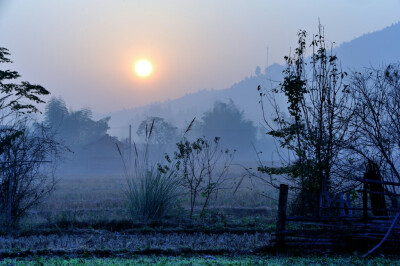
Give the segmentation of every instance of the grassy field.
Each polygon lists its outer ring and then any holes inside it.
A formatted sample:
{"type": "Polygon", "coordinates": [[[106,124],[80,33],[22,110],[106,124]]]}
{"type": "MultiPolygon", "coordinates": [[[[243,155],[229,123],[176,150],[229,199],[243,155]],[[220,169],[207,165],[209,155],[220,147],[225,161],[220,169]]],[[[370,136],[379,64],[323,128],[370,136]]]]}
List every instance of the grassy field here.
{"type": "MultiPolygon", "coordinates": [[[[230,184],[229,188],[221,191],[217,197],[211,199],[210,209],[206,218],[200,220],[197,215],[193,221],[188,219],[188,203],[184,198],[180,203],[180,207],[163,220],[150,224],[130,219],[123,193],[126,183],[124,176],[65,176],[60,178],[55,190],[42,204],[29,211],[28,215],[20,222],[19,227],[11,235],[4,231],[0,238],[0,258],[12,258],[22,256],[26,258],[43,255],[52,257],[54,253],[60,256],[77,257],[87,254],[101,255],[105,252],[110,257],[119,257],[123,254],[175,254],[188,253],[194,254],[205,252],[212,254],[243,252],[247,254],[270,244],[271,234],[273,230],[275,210],[272,202],[268,199],[255,193],[251,188],[252,184],[245,180],[240,189],[233,193],[234,184],[230,184]]],[[[150,262],[155,258],[143,257],[144,262],[150,262]]],[[[63,260],[53,259],[55,264],[63,263],[63,260]]],[[[117,263],[129,263],[128,261],[116,260],[117,263]]],[[[99,261],[85,261],[89,264],[101,262],[99,261]]],[[[161,265],[167,259],[160,257],[161,265]]],[[[15,260],[7,262],[17,264],[15,260]]],[[[185,261],[182,257],[176,260],[185,261]]],[[[80,261],[71,261],[72,264],[80,261]]]]}
{"type": "Polygon", "coordinates": [[[217,256],[203,255],[201,256],[193,256],[189,257],[181,256],[137,256],[128,259],[120,258],[82,258],[76,259],[54,258],[47,258],[37,257],[29,260],[25,259],[7,259],[2,261],[0,265],[400,265],[398,258],[379,258],[361,259],[357,257],[282,257],[260,256],[217,256]]]}
{"type": "Polygon", "coordinates": [[[148,223],[131,219],[127,210],[123,192],[127,182],[123,176],[65,176],[60,179],[54,192],[40,205],[31,210],[12,234],[3,233],[0,237],[0,258],[2,265],[130,265],[134,264],[147,265],[292,265],[342,265],[346,264],[359,265],[393,265],[397,263],[396,259],[382,257],[363,260],[349,251],[346,257],[336,257],[334,252],[320,252],[312,253],[316,255],[329,254],[329,257],[307,257],[312,255],[308,253],[303,257],[291,257],[301,254],[297,250],[289,251],[281,256],[272,256],[276,251],[273,247],[273,234],[275,230],[276,201],[270,198],[278,198],[277,191],[256,180],[245,179],[238,190],[234,193],[235,183],[241,174],[238,170],[232,174],[232,184],[227,184],[226,189],[221,190],[217,197],[213,197],[206,218],[200,219],[196,215],[194,220],[188,220],[188,200],[182,199],[178,208],[162,221],[148,223]],[[265,191],[268,197],[260,196],[259,191],[265,191]]]}
{"type": "MultiPolygon", "coordinates": [[[[49,197],[44,200],[43,203],[31,210],[26,218],[21,223],[29,226],[33,226],[37,224],[53,224],[59,221],[70,222],[81,222],[110,221],[127,220],[129,218],[123,191],[126,186],[125,176],[118,175],[113,176],[61,176],[57,184],[56,188],[49,197]]],[[[244,179],[239,189],[234,193],[235,186],[242,173],[238,167],[231,175],[232,179],[232,183],[227,183],[225,189],[221,190],[216,197],[213,197],[210,202],[210,209],[212,214],[222,216],[226,219],[241,219],[246,220],[256,217],[274,217],[276,212],[276,201],[270,198],[277,198],[277,192],[258,181],[255,180],[251,182],[248,178],[244,179]],[[269,197],[264,197],[255,191],[254,186],[265,192],[266,190],[269,197]]],[[[183,198],[180,204],[180,209],[170,215],[179,219],[188,217],[185,211],[190,207],[187,199],[183,198]]]]}

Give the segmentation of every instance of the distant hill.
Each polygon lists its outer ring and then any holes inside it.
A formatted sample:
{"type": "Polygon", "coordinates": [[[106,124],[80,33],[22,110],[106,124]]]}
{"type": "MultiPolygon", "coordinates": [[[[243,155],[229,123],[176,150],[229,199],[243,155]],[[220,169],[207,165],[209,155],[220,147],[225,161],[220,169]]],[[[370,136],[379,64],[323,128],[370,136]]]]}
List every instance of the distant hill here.
{"type": "Polygon", "coordinates": [[[400,22],[396,23],[379,31],[363,35],[349,42],[346,42],[342,44],[335,50],[344,67],[347,67],[353,70],[362,68],[363,67],[378,67],[384,64],[400,61],[400,22]]]}
{"type": "MultiPolygon", "coordinates": [[[[132,124],[134,131],[145,116],[160,116],[182,128],[190,122],[193,117],[201,118],[203,113],[211,109],[215,101],[227,101],[231,99],[244,111],[245,117],[252,120],[258,125],[262,120],[261,108],[259,104],[259,94],[256,89],[259,84],[265,87],[277,86],[282,77],[283,66],[274,64],[267,68],[265,73],[258,75],[247,77],[226,89],[218,90],[201,90],[195,93],[191,93],[177,99],[154,103],[147,106],[123,110],[109,114],[111,117],[110,125],[111,127],[110,134],[120,137],[127,136],[127,129],[129,124],[132,124]]],[[[378,67],[383,64],[393,62],[400,61],[400,23],[396,23],[382,30],[366,34],[351,41],[340,45],[335,50],[342,64],[343,69],[348,70],[355,70],[360,68],[373,66],[378,67]]],[[[267,105],[266,113],[267,115],[272,112],[267,105]]]]}

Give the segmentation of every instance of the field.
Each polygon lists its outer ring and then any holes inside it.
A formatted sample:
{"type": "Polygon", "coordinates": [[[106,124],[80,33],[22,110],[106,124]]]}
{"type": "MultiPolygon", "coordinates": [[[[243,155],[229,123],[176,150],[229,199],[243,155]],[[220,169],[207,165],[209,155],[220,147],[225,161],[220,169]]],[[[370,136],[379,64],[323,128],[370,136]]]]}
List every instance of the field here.
{"type": "MultiPolygon", "coordinates": [[[[162,220],[155,222],[145,222],[131,219],[127,210],[123,192],[126,182],[124,176],[65,176],[60,179],[54,192],[40,205],[31,210],[13,233],[0,235],[0,256],[3,264],[12,265],[39,264],[76,265],[124,265],[133,264],[156,265],[266,265],[304,264],[321,265],[336,265],[347,264],[364,265],[367,261],[369,265],[394,264],[394,259],[374,258],[369,261],[362,260],[350,253],[345,257],[335,257],[335,253],[327,251],[322,253],[329,257],[292,257],[303,254],[295,250],[281,254],[274,251],[272,239],[275,231],[276,201],[270,198],[277,198],[276,192],[257,180],[244,179],[239,189],[234,193],[234,182],[213,199],[206,217],[201,219],[196,215],[193,220],[188,220],[188,201],[182,200],[179,207],[162,220]],[[268,198],[258,194],[261,190],[267,191],[268,198]],[[253,189],[258,187],[258,193],[253,189]]],[[[235,172],[232,176],[240,177],[241,172],[235,172]]],[[[320,256],[321,252],[316,252],[314,256],[320,256]]]]}
{"type": "MultiPolygon", "coordinates": [[[[87,255],[91,257],[105,256],[110,257],[123,257],[127,255],[164,254],[175,256],[183,253],[190,254],[234,254],[238,252],[245,254],[251,254],[270,244],[271,234],[273,230],[275,210],[271,200],[255,193],[250,182],[244,181],[241,187],[233,194],[234,185],[218,194],[218,198],[213,198],[206,218],[202,219],[195,217],[193,221],[188,219],[187,201],[181,200],[179,208],[170,213],[163,221],[147,223],[131,219],[127,210],[123,191],[127,181],[123,176],[65,176],[60,178],[54,191],[42,204],[32,209],[15,230],[12,235],[6,234],[0,235],[0,257],[9,259],[26,258],[32,259],[38,256],[52,257],[56,256],[79,257],[87,255]]],[[[148,257],[144,261],[151,261],[148,257]]],[[[161,264],[164,258],[160,258],[161,264]]]]}
{"type": "MultiPolygon", "coordinates": [[[[31,211],[29,216],[25,224],[33,223],[37,224],[47,223],[52,224],[61,221],[96,223],[100,221],[104,222],[113,221],[119,221],[129,219],[123,192],[126,187],[126,178],[122,175],[98,176],[61,176],[53,193],[39,206],[31,211]]],[[[277,191],[257,180],[252,181],[248,178],[244,179],[238,190],[234,193],[237,183],[244,173],[238,165],[230,175],[231,182],[227,182],[217,196],[211,199],[210,206],[211,213],[219,217],[226,216],[227,219],[248,218],[261,217],[275,217],[277,202],[277,191]],[[259,194],[267,192],[268,197],[259,194]],[[253,187],[257,187],[258,191],[256,193],[253,187]]],[[[179,215],[172,213],[176,220],[183,219],[186,217],[181,212],[186,212],[188,205],[188,201],[183,200],[180,204],[179,215]]]]}

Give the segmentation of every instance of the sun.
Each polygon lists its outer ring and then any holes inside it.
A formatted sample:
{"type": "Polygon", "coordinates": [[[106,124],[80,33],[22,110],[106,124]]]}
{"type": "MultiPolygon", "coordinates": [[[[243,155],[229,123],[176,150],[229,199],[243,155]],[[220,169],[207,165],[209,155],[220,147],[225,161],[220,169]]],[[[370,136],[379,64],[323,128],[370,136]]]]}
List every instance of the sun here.
{"type": "Polygon", "coordinates": [[[143,77],[147,77],[151,74],[153,69],[152,65],[150,61],[146,59],[142,59],[138,61],[137,61],[135,65],[135,71],[138,76],[143,77]]]}

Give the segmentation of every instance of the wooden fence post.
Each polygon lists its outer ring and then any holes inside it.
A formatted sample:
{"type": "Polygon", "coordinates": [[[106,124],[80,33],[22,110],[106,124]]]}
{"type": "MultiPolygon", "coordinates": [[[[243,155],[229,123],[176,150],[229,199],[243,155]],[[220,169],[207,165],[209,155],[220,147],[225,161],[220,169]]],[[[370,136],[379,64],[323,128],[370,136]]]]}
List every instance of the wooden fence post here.
{"type": "Polygon", "coordinates": [[[285,230],[286,214],[287,205],[288,193],[288,185],[284,184],[280,184],[279,202],[276,229],[276,242],[277,246],[283,246],[284,244],[284,238],[283,231],[285,230]]]}
{"type": "Polygon", "coordinates": [[[363,222],[366,223],[368,222],[368,191],[367,193],[368,187],[368,183],[364,182],[363,185],[363,222]]]}
{"type": "Polygon", "coordinates": [[[10,233],[12,225],[12,196],[13,182],[15,171],[15,166],[13,166],[10,176],[9,181],[8,201],[7,213],[8,227],[8,233],[10,233]]]}

